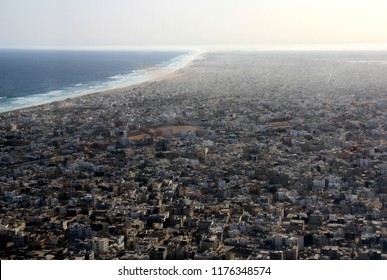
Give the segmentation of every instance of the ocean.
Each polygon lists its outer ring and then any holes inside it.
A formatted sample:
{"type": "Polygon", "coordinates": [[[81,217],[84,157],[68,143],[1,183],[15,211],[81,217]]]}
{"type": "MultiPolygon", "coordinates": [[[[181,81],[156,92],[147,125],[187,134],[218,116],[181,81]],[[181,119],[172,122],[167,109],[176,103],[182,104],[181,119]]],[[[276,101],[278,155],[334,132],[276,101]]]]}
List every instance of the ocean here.
{"type": "Polygon", "coordinates": [[[33,106],[100,91],[122,87],[148,80],[154,75],[155,70],[164,69],[173,71],[181,67],[195,56],[195,52],[171,51],[99,51],[29,50],[12,50],[2,49],[0,53],[0,113],[21,108],[33,106]]]}

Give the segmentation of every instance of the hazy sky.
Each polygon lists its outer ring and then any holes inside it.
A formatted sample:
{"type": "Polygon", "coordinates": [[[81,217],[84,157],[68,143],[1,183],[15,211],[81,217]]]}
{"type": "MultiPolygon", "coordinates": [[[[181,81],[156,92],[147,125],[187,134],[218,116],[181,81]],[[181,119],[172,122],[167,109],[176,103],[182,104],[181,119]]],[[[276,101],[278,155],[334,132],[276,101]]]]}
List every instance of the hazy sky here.
{"type": "Polygon", "coordinates": [[[54,46],[58,47],[81,46],[108,46],[151,47],[175,45],[179,46],[228,45],[253,45],[332,44],[345,44],[349,43],[372,44],[387,43],[387,0],[30,0],[0,0],[0,47],[35,47],[54,46]]]}

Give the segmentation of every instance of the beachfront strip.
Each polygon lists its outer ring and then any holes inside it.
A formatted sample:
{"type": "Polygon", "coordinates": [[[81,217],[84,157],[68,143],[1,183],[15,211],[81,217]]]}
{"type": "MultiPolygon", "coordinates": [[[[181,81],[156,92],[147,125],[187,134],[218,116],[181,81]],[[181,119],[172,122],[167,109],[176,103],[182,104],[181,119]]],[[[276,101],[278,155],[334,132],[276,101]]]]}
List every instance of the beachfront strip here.
{"type": "MultiPolygon", "coordinates": [[[[360,80],[344,84],[329,72],[321,78],[324,65],[317,71],[304,71],[305,65],[296,65],[294,71],[271,71],[281,60],[266,54],[245,54],[207,53],[204,58],[177,72],[174,78],[157,81],[113,94],[101,93],[7,113],[0,114],[0,259],[319,259],[387,259],[387,148],[385,127],[387,119],[387,97],[360,80]]],[[[348,71],[359,71],[348,63],[348,71]]]]}

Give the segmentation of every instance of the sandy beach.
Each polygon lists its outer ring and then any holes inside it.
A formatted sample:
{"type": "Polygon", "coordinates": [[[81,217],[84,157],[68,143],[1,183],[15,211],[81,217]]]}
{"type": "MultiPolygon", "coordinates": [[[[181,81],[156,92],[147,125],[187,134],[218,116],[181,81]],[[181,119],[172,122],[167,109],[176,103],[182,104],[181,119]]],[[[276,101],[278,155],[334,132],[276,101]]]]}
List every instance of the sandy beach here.
{"type": "MultiPolygon", "coordinates": [[[[123,64],[125,61],[125,55],[129,56],[136,52],[126,52],[124,56],[121,53],[107,52],[98,53],[92,62],[97,66],[87,70],[87,62],[79,65],[79,68],[74,61],[79,53],[75,52],[66,52],[63,54],[58,53],[59,60],[64,58],[60,55],[67,56],[71,60],[73,69],[61,69],[60,66],[54,67],[57,62],[54,58],[51,64],[49,62],[38,65],[43,70],[35,69],[27,69],[32,65],[25,65],[26,69],[19,69],[19,71],[29,71],[42,72],[37,77],[31,76],[31,80],[28,84],[28,77],[19,84],[13,77],[12,74],[4,77],[5,86],[10,88],[8,92],[2,92],[3,96],[0,97],[5,102],[0,104],[0,113],[52,103],[91,94],[106,93],[111,93],[128,90],[136,86],[161,79],[169,79],[173,77],[178,70],[187,66],[194,60],[198,59],[205,52],[201,50],[189,51],[191,52],[176,53],[177,56],[147,68],[140,64],[133,71],[127,72],[134,66],[127,65],[125,69],[121,69],[121,73],[110,76],[106,73],[107,77],[101,77],[101,72],[105,71],[106,66],[100,65],[107,55],[112,55],[112,64],[114,61],[114,55],[118,56],[122,55],[123,64]],[[52,71],[46,73],[44,69],[52,67],[58,72],[63,71],[62,75],[51,75],[52,71]],[[77,84],[70,85],[69,79],[73,79],[77,77],[77,84]],[[49,88],[44,88],[44,84],[51,84],[49,88]],[[93,81],[89,80],[92,75],[96,75],[93,81]],[[7,81],[12,80],[13,85],[7,81]],[[102,68],[100,71],[94,68],[102,68]],[[42,76],[47,73],[46,77],[42,76]]],[[[92,58],[93,52],[86,52],[89,57],[85,60],[92,58]]],[[[149,55],[151,60],[154,53],[149,55]]],[[[42,56],[50,54],[42,53],[42,56]]],[[[133,57],[133,64],[136,59],[133,57]]],[[[11,52],[11,56],[16,54],[11,52]]]]}

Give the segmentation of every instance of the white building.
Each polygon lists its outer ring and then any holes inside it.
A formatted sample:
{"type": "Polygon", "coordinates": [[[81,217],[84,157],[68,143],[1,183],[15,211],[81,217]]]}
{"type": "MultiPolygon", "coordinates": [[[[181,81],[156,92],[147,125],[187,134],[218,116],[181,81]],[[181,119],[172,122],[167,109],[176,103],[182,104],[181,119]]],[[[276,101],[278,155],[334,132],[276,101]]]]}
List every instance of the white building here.
{"type": "Polygon", "coordinates": [[[108,251],[109,245],[109,240],[106,238],[94,238],[92,241],[92,249],[93,251],[96,255],[105,253],[108,251]]]}

